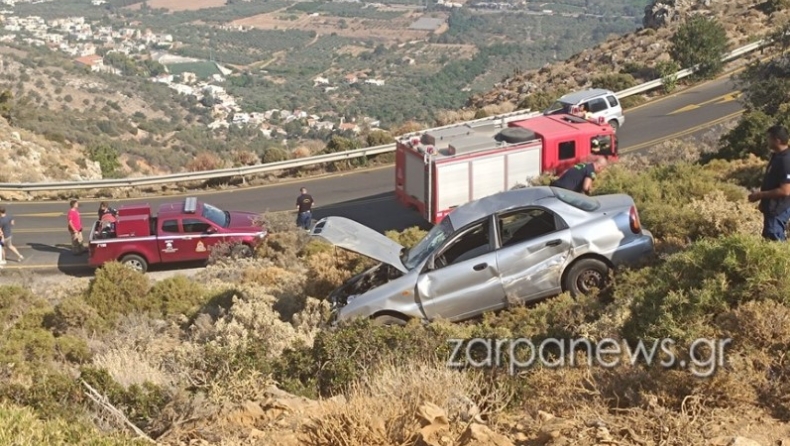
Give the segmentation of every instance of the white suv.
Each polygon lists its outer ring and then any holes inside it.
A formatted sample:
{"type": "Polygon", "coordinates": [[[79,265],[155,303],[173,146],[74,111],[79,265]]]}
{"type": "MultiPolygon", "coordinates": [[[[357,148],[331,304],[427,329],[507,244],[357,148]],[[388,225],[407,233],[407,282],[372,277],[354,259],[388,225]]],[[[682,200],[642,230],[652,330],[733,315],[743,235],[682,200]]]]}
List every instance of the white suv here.
{"type": "Polygon", "coordinates": [[[612,127],[615,132],[624,124],[625,119],[621,105],[614,92],[603,89],[590,89],[567,94],[561,97],[551,106],[543,112],[544,115],[565,114],[569,114],[573,112],[574,107],[579,107],[586,106],[586,109],[591,113],[593,118],[603,117],[612,127]]]}

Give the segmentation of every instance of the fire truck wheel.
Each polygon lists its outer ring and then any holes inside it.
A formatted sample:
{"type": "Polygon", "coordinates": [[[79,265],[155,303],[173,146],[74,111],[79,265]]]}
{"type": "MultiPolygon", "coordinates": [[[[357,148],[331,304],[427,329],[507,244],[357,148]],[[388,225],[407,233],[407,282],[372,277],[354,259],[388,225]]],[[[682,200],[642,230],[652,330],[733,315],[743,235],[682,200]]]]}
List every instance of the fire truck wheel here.
{"type": "Polygon", "coordinates": [[[250,246],[244,244],[240,244],[233,247],[231,251],[231,257],[234,259],[249,258],[253,256],[253,251],[250,246]]]}
{"type": "Polygon", "coordinates": [[[138,255],[130,254],[123,257],[121,261],[122,264],[133,269],[142,273],[146,273],[148,265],[145,259],[138,255]]]}
{"type": "Polygon", "coordinates": [[[608,284],[608,276],[610,268],[607,264],[600,260],[592,258],[583,258],[573,263],[565,275],[563,282],[563,289],[571,294],[575,298],[581,295],[589,294],[593,289],[604,290],[608,284]]]}
{"type": "Polygon", "coordinates": [[[532,140],[536,138],[535,134],[532,132],[523,128],[515,127],[510,127],[504,129],[498,133],[495,137],[496,141],[505,142],[512,144],[526,142],[532,140]]]}
{"type": "Polygon", "coordinates": [[[612,128],[616,134],[619,128],[619,122],[616,120],[613,120],[609,121],[609,124],[612,128]]]}

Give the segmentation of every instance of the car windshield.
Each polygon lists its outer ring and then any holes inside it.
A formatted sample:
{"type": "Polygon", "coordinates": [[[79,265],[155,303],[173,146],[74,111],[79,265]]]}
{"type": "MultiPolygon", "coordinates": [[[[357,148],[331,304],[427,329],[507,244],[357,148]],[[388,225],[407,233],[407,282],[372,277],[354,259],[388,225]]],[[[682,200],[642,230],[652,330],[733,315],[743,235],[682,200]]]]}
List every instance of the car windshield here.
{"type": "Polygon", "coordinates": [[[551,189],[559,200],[569,205],[585,211],[590,212],[597,210],[600,206],[600,202],[594,198],[572,191],[555,187],[551,187],[551,189]]]}
{"type": "Polygon", "coordinates": [[[425,237],[409,250],[403,262],[404,266],[411,271],[420,264],[433,252],[452,234],[453,230],[452,225],[449,218],[445,217],[440,223],[432,228],[425,237]]]}
{"type": "Polygon", "coordinates": [[[555,103],[544,111],[544,114],[548,115],[552,114],[563,113],[569,113],[572,105],[557,101],[555,103]]]}
{"type": "Polygon", "coordinates": [[[227,227],[230,222],[229,213],[213,206],[208,204],[203,203],[202,216],[217,225],[221,227],[227,227]]]}

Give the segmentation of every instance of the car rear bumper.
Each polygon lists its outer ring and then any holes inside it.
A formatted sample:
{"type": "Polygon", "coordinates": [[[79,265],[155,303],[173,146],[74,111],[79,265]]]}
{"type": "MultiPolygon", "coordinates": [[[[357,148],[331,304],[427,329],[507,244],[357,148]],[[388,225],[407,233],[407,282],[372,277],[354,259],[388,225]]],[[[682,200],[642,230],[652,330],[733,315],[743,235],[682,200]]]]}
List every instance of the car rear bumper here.
{"type": "Polygon", "coordinates": [[[643,229],[642,234],[632,239],[629,243],[619,246],[615,252],[612,259],[613,263],[617,265],[634,263],[653,254],[655,244],[653,235],[649,230],[643,229]]]}

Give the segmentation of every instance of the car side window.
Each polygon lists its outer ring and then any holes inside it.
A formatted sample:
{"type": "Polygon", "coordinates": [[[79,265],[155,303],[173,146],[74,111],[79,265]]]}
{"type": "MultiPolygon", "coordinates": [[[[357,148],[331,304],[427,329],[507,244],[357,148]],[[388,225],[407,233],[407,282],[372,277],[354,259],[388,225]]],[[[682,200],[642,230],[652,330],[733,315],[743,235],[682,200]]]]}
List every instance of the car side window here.
{"type": "Polygon", "coordinates": [[[208,223],[198,219],[183,219],[182,222],[183,228],[185,233],[205,233],[211,225],[208,223]]]}
{"type": "Polygon", "coordinates": [[[575,141],[567,141],[559,144],[559,152],[558,156],[560,161],[561,160],[574,159],[576,156],[576,152],[575,141]]]}
{"type": "Polygon", "coordinates": [[[594,154],[608,156],[613,154],[613,150],[612,137],[609,135],[599,135],[594,137],[590,141],[590,146],[593,150],[592,151],[594,154]],[[597,143],[598,151],[595,150],[596,144],[597,143]]]}
{"type": "Polygon", "coordinates": [[[502,248],[513,246],[526,241],[548,234],[557,230],[557,226],[554,214],[547,210],[536,208],[525,209],[507,213],[498,217],[498,221],[501,244],[502,248]]]}
{"type": "Polygon", "coordinates": [[[492,251],[490,240],[490,227],[489,220],[486,221],[471,228],[445,246],[435,260],[435,269],[458,263],[475,258],[492,251]]]}
{"type": "Polygon", "coordinates": [[[179,231],[178,221],[174,219],[172,220],[167,220],[163,222],[162,227],[162,232],[173,233],[178,233],[179,231]]]}
{"type": "Polygon", "coordinates": [[[592,100],[591,100],[589,104],[589,109],[591,113],[595,113],[603,111],[607,109],[608,107],[606,103],[603,98],[597,98],[592,100]]]}
{"type": "Polygon", "coordinates": [[[616,96],[612,95],[607,96],[607,98],[609,104],[612,108],[617,107],[619,104],[617,99],[616,96]]]}

